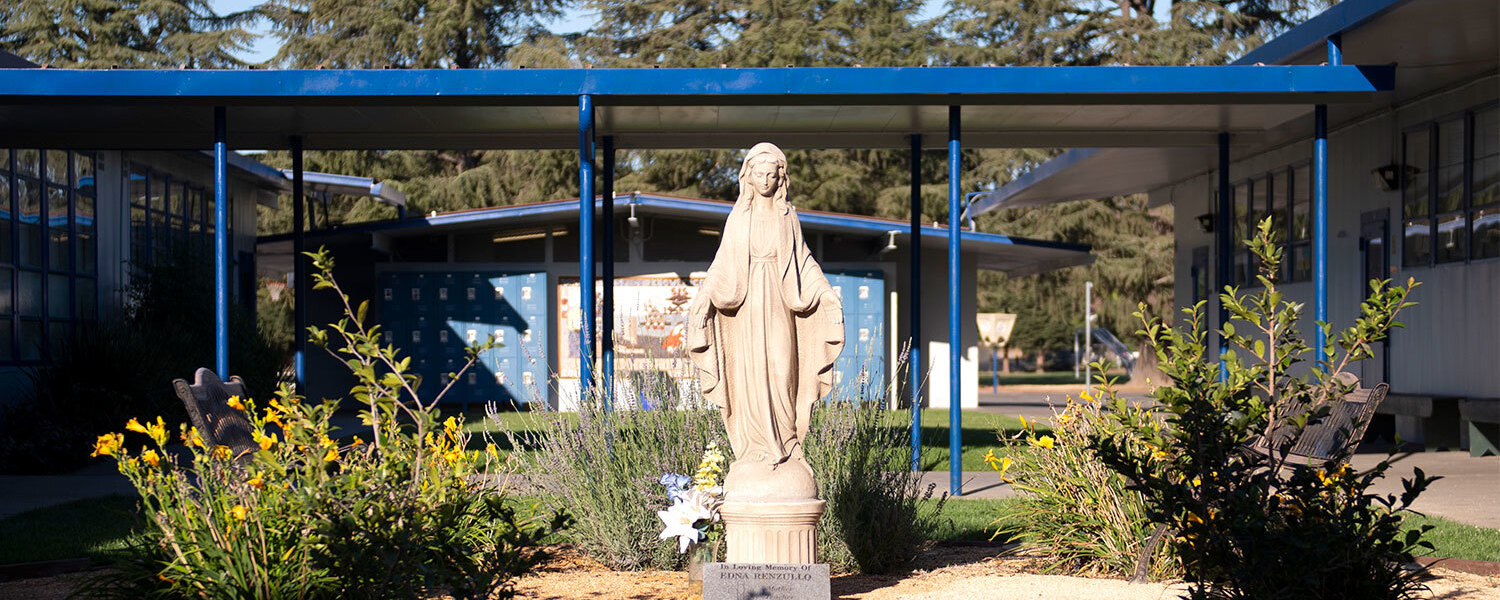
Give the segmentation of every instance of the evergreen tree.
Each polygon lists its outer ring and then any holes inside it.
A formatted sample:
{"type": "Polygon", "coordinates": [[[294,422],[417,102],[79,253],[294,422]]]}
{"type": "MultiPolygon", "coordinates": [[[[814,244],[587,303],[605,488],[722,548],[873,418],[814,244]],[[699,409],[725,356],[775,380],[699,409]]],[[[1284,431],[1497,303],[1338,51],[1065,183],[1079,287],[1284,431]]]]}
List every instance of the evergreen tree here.
{"type": "Polygon", "coordinates": [[[223,68],[244,66],[233,54],[246,49],[254,36],[243,27],[253,16],[251,12],[217,15],[206,0],[14,0],[0,7],[0,48],[39,64],[67,68],[162,68],[166,67],[223,68]]]}

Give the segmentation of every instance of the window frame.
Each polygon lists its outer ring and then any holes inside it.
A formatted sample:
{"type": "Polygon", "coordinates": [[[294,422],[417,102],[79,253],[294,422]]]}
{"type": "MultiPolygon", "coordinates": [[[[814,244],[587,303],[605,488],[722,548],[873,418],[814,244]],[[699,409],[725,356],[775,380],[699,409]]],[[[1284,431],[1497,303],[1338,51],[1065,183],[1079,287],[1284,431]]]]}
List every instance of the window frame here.
{"type": "Polygon", "coordinates": [[[1415,269],[1499,259],[1500,256],[1476,256],[1474,229],[1476,211],[1500,209],[1500,202],[1478,206],[1474,204],[1476,165],[1476,146],[1480,133],[1476,128],[1477,114],[1490,110],[1500,110],[1500,101],[1492,101],[1449,113],[1403,129],[1401,133],[1400,193],[1397,199],[1397,210],[1401,217],[1401,269],[1415,269]],[[1439,212],[1438,192],[1441,188],[1438,172],[1442,166],[1439,146],[1443,140],[1440,134],[1440,127],[1455,121],[1461,122],[1459,205],[1451,210],[1439,212]],[[1406,216],[1407,190],[1411,187],[1407,159],[1408,142],[1412,134],[1425,133],[1427,137],[1426,180],[1427,210],[1423,215],[1406,216]],[[1439,253],[1440,233],[1438,229],[1441,219],[1455,217],[1463,221],[1455,235],[1462,235],[1463,248],[1461,256],[1443,258],[1439,253]],[[1413,260],[1413,249],[1405,232],[1409,221],[1425,220],[1428,225],[1427,260],[1413,260]]]}

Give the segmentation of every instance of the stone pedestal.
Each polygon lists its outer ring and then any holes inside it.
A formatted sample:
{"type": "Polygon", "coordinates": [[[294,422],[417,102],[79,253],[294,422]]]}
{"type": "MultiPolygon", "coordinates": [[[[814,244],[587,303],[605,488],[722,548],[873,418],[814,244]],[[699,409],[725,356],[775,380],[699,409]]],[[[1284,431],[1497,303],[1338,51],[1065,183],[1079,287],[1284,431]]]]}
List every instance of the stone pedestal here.
{"type": "Polygon", "coordinates": [[[725,502],[721,505],[720,514],[725,527],[726,551],[726,563],[754,563],[813,564],[816,559],[816,526],[826,506],[826,501],[812,499],[808,500],[725,502]]]}

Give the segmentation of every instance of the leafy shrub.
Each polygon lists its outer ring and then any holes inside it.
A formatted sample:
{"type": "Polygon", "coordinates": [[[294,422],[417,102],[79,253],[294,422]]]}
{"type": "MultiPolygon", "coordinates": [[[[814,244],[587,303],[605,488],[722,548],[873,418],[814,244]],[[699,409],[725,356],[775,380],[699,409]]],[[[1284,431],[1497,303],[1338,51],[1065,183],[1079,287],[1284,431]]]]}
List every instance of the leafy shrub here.
{"type": "MultiPolygon", "coordinates": [[[[582,551],[616,569],[676,569],[685,563],[674,542],[658,539],[663,526],[656,512],[669,508],[660,477],[666,473],[692,473],[710,442],[729,447],[719,410],[695,390],[681,391],[672,377],[630,377],[622,387],[639,386],[620,395],[610,411],[596,393],[583,401],[576,413],[538,412],[536,433],[506,431],[525,472],[545,475],[534,479],[549,506],[581,516],[569,533],[582,551]]],[[[892,425],[905,419],[864,398],[884,398],[879,382],[865,382],[852,397],[841,397],[838,392],[815,407],[804,451],[816,478],[820,497],[828,503],[818,527],[818,557],[838,571],[886,572],[909,560],[936,528],[941,502],[931,508],[920,501],[932,495],[932,488],[920,490],[919,475],[909,469],[909,428],[892,425]]]]}
{"type": "MultiPolygon", "coordinates": [[[[189,378],[213,353],[212,272],[200,255],[183,248],[163,255],[153,267],[137,271],[128,290],[127,310],[84,328],[51,349],[41,366],[27,371],[30,391],[20,401],[0,409],[0,473],[55,473],[74,469],[88,462],[88,450],[95,437],[116,428],[131,416],[162,415],[170,425],[185,422],[186,415],[170,384],[174,378],[189,378]]],[[[231,309],[230,364],[252,387],[252,396],[267,397],[275,390],[288,355],[261,337],[249,315],[231,309]]]]}
{"type": "MultiPolygon", "coordinates": [[[[1137,560],[1153,529],[1146,502],[1141,493],[1130,488],[1127,479],[1107,466],[1089,445],[1095,434],[1108,425],[1109,416],[1102,412],[1098,397],[1113,397],[1112,383],[1101,377],[1101,387],[1095,396],[1085,391],[1077,402],[1070,396],[1061,411],[1054,408],[1053,429],[1041,432],[1023,419],[1023,430],[1002,439],[1004,457],[986,454],[986,462],[1018,492],[1015,501],[1004,505],[998,518],[990,524],[996,528],[995,536],[1016,539],[1044,554],[1050,562],[1049,568],[1070,572],[1121,577],[1133,576],[1137,568],[1137,560]]],[[[1167,545],[1158,545],[1149,560],[1147,575],[1155,580],[1180,576],[1180,566],[1167,545]]]]}
{"type": "Polygon", "coordinates": [[[677,395],[675,380],[666,377],[635,379],[648,385],[619,396],[613,408],[607,407],[598,393],[602,385],[593,386],[594,393],[582,401],[576,413],[536,411],[536,433],[505,430],[512,447],[524,450],[515,454],[524,472],[539,475],[533,479],[548,506],[580,516],[568,533],[580,550],[610,567],[624,570],[675,569],[684,563],[674,542],[659,539],[662,525],[656,513],[669,507],[660,479],[665,473],[693,473],[709,443],[729,447],[719,411],[697,394],[687,396],[674,406],[659,400],[677,395]]]}
{"type": "Polygon", "coordinates": [[[1310,349],[1295,330],[1303,305],[1284,301],[1275,281],[1283,250],[1274,244],[1269,218],[1249,246],[1260,262],[1260,290],[1244,296],[1231,287],[1220,298],[1234,320],[1220,331],[1230,347],[1222,356],[1224,366],[1205,358],[1203,303],[1186,310],[1188,330],[1178,330],[1144,317],[1145,332],[1172,384],[1155,390],[1156,407],[1127,406],[1121,398],[1111,398],[1115,423],[1095,434],[1094,446],[1107,463],[1135,481],[1148,499],[1152,517],[1178,532],[1171,542],[1182,559],[1192,598],[1407,598],[1419,592],[1421,571],[1405,569],[1415,551],[1432,546],[1421,539],[1426,528],[1402,532],[1402,514],[1433,479],[1416,470],[1401,496],[1372,494],[1368,488],[1391,467],[1388,460],[1363,473],[1347,467],[1348,448],[1328,460],[1298,461],[1289,454],[1307,427],[1328,416],[1331,405],[1353,389],[1339,377],[1352,363],[1370,357],[1370,344],[1383,339],[1404,307],[1414,280],[1403,287],[1376,280],[1355,324],[1335,335],[1329,324],[1317,323],[1326,333],[1325,359],[1305,374],[1292,374],[1310,349]]]}
{"type": "Polygon", "coordinates": [[[936,532],[946,493],[935,503],[922,502],[933,497],[936,485],[921,486],[920,473],[910,470],[910,429],[905,411],[888,411],[880,400],[887,397],[882,383],[863,378],[850,397],[842,397],[839,391],[815,408],[805,451],[817,481],[819,497],[828,503],[817,530],[817,556],[837,572],[888,573],[906,564],[936,532]]]}
{"type": "MultiPolygon", "coordinates": [[[[541,539],[566,524],[562,518],[521,517],[483,477],[497,466],[496,450],[466,450],[469,438],[458,418],[441,419],[434,401],[424,404],[415,393],[420,380],[407,372],[408,361],[392,347],[379,345],[379,328],[365,325],[365,305],[355,310],[330,276],[332,261],[322,252],[314,254],[316,288],[334,290],[342,298],[348,316],[327,330],[311,328],[311,338],[344,360],[359,381],[350,394],[366,407],[360,416],[368,429],[346,440],[335,440],[329,420],[339,402],[307,403],[284,385],[263,408],[248,398],[231,399],[230,405],[249,414],[259,449],[240,461],[225,446],[207,447],[199,433],[183,424],[176,429],[188,452],[182,461],[167,448],[170,429],[161,418],[143,424],[134,418],[125,426],[132,439],[145,438],[146,444],[132,453],[124,433],[105,434],[96,441],[95,454],[112,456],[140,493],[148,523],[146,538],[126,565],[95,587],[171,597],[260,598],[418,598],[440,590],[461,597],[510,597],[510,582],[545,557],[536,549],[541,539]]],[[[470,348],[470,360],[489,347],[492,342],[470,348]]]]}

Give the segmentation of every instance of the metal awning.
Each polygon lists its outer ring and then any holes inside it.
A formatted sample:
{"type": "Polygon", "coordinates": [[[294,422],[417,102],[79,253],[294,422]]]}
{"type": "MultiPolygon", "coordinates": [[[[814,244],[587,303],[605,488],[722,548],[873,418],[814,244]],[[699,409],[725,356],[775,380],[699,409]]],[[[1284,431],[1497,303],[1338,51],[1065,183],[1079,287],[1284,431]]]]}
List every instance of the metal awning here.
{"type": "MultiPolygon", "coordinates": [[[[331,196],[370,197],[383,204],[398,207],[406,206],[405,194],[391,186],[368,177],[304,171],[303,176],[305,189],[308,195],[319,198],[326,203],[331,196]]],[[[295,176],[293,169],[281,169],[281,173],[288,182],[295,176]]]]}
{"type": "MultiPolygon", "coordinates": [[[[1250,66],[1262,64],[1317,66],[1327,59],[1324,39],[1339,35],[1345,61],[1394,66],[1395,89],[1372,95],[1367,102],[1328,106],[1329,126],[1335,130],[1345,123],[1356,123],[1435,92],[1470,85],[1497,85],[1500,57],[1494,44],[1500,37],[1500,15],[1493,0],[1453,0],[1418,2],[1407,0],[1347,0],[1246,55],[1231,66],[1250,66]]],[[[1060,145],[1075,148],[975,200],[974,212],[978,214],[999,208],[1014,208],[1145,192],[1214,171],[1217,161],[1214,140],[1192,147],[1139,148],[1135,145],[1102,143],[1060,145]]],[[[1313,128],[1312,106],[1301,106],[1282,124],[1255,133],[1229,128],[1232,161],[1275,147],[1306,140],[1313,128]]]]}
{"type": "MultiPolygon", "coordinates": [[[[579,204],[576,198],[536,203],[454,211],[421,217],[378,221],[307,232],[305,239],[314,244],[355,236],[376,235],[399,237],[455,233],[498,228],[510,229],[562,222],[576,222],[579,204]]],[[[1007,273],[1012,276],[1024,276],[1093,263],[1089,246],[964,230],[960,236],[963,251],[974,254],[979,268],[1007,273]]],[[[642,217],[657,214],[721,225],[732,208],[732,203],[716,200],[636,192],[616,196],[616,210],[638,212],[642,217]]],[[[798,209],[798,216],[804,227],[810,230],[869,236],[872,241],[884,241],[893,233],[895,240],[909,241],[908,222],[842,213],[798,209]]],[[[292,234],[274,234],[260,237],[257,244],[257,266],[263,276],[281,277],[292,270],[292,234]]],[[[930,225],[922,227],[922,244],[925,249],[943,250],[947,241],[947,226],[930,225]]],[[[596,200],[596,212],[602,212],[602,203],[596,200]]]]}
{"type": "Polygon", "coordinates": [[[212,145],[213,106],[228,106],[228,141],[235,148],[283,149],[292,135],[303,135],[305,149],[497,148],[569,149],[577,146],[578,96],[593,95],[597,135],[613,135],[617,148],[738,148],[769,139],[786,148],[906,148],[910,134],[923,134],[928,148],[942,148],[949,105],[964,106],[964,138],[969,147],[1029,147],[1095,145],[1152,146],[1206,145],[1222,130],[1253,136],[1303,114],[1311,103],[1364,102],[1392,87],[1391,68],[1384,66],[998,67],[686,69],[343,70],[237,71],[0,69],[0,145],[91,148],[204,148],[212,145]]]}

